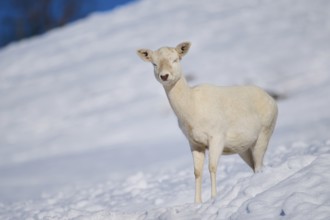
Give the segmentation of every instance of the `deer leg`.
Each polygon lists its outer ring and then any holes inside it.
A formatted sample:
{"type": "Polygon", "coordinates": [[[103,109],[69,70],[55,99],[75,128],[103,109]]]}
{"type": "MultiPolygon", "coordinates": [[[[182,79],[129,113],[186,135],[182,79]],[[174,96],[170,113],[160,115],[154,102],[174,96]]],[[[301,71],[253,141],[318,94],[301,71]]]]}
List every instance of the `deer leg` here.
{"type": "Polygon", "coordinates": [[[210,141],[209,150],[209,170],[211,178],[211,197],[214,198],[215,198],[217,193],[216,184],[216,178],[218,162],[219,158],[223,151],[224,145],[223,147],[223,142],[219,140],[212,140],[210,141]]]}
{"type": "Polygon", "coordinates": [[[264,155],[267,149],[271,134],[272,134],[273,128],[272,126],[270,129],[265,129],[260,133],[256,143],[254,147],[252,149],[252,155],[254,163],[254,173],[261,172],[263,164],[263,161],[264,155]]]}
{"type": "Polygon", "coordinates": [[[252,156],[252,152],[251,149],[249,149],[241,153],[239,153],[239,155],[245,162],[247,164],[252,168],[253,171],[254,169],[254,161],[252,156]]]}
{"type": "Polygon", "coordinates": [[[191,146],[192,153],[193,157],[194,166],[195,184],[195,203],[201,203],[202,201],[201,190],[202,192],[202,177],[203,169],[205,154],[205,149],[198,148],[194,148],[194,146],[191,146]]]}

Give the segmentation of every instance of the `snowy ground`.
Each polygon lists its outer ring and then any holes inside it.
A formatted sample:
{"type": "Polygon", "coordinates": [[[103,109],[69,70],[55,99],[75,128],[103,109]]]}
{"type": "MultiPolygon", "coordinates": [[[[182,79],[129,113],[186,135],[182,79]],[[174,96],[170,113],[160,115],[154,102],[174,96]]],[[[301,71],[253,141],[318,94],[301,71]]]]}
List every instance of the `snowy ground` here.
{"type": "Polygon", "coordinates": [[[0,219],[235,219],[330,219],[330,112],[330,12],[330,1],[286,0],[271,1],[265,0],[206,1],[188,0],[184,1],[166,0],[142,0],[106,14],[97,14],[69,26],[52,31],[42,36],[11,45],[0,52],[0,219]],[[183,61],[183,68],[192,85],[204,82],[210,82],[221,85],[256,84],[280,95],[278,124],[265,159],[265,167],[262,173],[254,175],[237,156],[221,157],[218,172],[218,198],[210,200],[210,182],[206,166],[204,171],[203,190],[204,203],[200,205],[193,204],[194,188],[192,161],[188,144],[178,128],[162,88],[154,79],[151,66],[141,61],[135,54],[136,49],[145,47],[153,49],[166,45],[173,46],[185,40],[192,41],[192,48],[183,61]]]}

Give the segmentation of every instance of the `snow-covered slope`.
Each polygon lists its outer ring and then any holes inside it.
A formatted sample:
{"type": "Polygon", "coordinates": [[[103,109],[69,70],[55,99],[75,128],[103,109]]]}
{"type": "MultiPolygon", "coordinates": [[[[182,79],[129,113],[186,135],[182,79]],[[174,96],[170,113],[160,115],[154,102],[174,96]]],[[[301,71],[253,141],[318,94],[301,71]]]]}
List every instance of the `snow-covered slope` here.
{"type": "Polygon", "coordinates": [[[64,28],[52,31],[42,36],[11,45],[0,52],[0,219],[328,219],[330,215],[330,177],[327,171],[330,167],[330,98],[330,24],[330,1],[286,0],[271,1],[265,0],[206,1],[188,0],[184,1],[164,0],[156,1],[142,0],[106,14],[97,14],[64,28]],[[192,85],[204,82],[210,82],[221,85],[256,84],[280,95],[278,124],[266,155],[264,172],[254,175],[237,156],[221,157],[218,174],[218,198],[210,200],[210,183],[206,166],[203,184],[203,196],[205,203],[198,205],[193,204],[194,185],[192,163],[188,144],[179,130],[162,88],[154,79],[151,66],[140,61],[135,53],[136,49],[145,47],[156,49],[161,46],[174,46],[184,40],[192,41],[192,48],[183,61],[183,68],[192,85]]]}

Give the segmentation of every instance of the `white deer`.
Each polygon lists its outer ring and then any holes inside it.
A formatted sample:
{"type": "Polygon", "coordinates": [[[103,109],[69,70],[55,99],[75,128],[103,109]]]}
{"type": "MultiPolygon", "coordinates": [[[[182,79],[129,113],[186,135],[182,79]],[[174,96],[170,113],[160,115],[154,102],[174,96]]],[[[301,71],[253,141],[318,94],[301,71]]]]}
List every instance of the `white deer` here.
{"type": "Polygon", "coordinates": [[[243,160],[256,172],[261,171],[264,155],[275,126],[277,115],[277,105],[273,98],[260,88],[253,86],[244,86],[222,87],[206,84],[193,87],[189,87],[185,78],[182,73],[180,62],[181,58],[188,52],[191,44],[187,41],[178,45],[174,48],[168,47],[163,47],[155,51],[147,49],[140,49],[136,52],[143,60],[153,63],[155,77],[163,86],[167,95],[170,104],[179,121],[179,126],[189,142],[192,153],[194,165],[195,185],[195,202],[198,203],[202,202],[201,190],[202,180],[202,174],[205,155],[205,151],[209,149],[209,170],[211,178],[211,195],[213,199],[216,195],[216,176],[218,160],[221,154],[229,154],[238,153],[243,160]]]}

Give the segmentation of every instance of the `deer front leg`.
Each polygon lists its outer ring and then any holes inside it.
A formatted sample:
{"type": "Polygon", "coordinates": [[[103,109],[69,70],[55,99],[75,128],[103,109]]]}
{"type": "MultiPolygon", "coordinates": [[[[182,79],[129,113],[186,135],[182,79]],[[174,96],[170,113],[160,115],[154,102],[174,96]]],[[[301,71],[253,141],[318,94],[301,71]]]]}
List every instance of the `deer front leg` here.
{"type": "Polygon", "coordinates": [[[215,198],[217,193],[216,184],[216,178],[218,162],[219,158],[223,151],[224,145],[223,147],[223,142],[220,140],[214,139],[210,141],[209,152],[209,170],[211,178],[211,197],[214,198],[215,198]]]}
{"type": "Polygon", "coordinates": [[[201,203],[202,201],[201,191],[202,189],[202,177],[203,169],[205,154],[205,149],[202,149],[191,145],[191,149],[193,157],[194,166],[195,184],[195,203],[201,203]]]}

